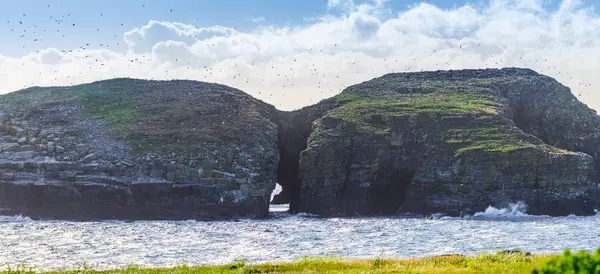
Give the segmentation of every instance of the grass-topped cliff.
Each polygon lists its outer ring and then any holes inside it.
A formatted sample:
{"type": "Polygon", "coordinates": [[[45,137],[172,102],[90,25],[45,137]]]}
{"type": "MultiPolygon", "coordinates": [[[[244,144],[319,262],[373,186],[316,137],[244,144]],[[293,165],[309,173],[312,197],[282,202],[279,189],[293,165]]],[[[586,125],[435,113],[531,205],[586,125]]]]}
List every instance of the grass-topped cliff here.
{"type": "Polygon", "coordinates": [[[0,172],[5,175],[0,180],[0,207],[7,208],[11,213],[37,217],[91,219],[97,218],[138,219],[217,219],[242,216],[263,217],[267,215],[270,194],[275,184],[279,156],[277,148],[278,122],[275,108],[239,90],[222,85],[195,81],[155,81],[131,79],[113,79],[68,87],[33,87],[0,96],[0,136],[0,172]]]}
{"type": "Polygon", "coordinates": [[[0,205],[20,213],[42,211],[46,215],[59,211],[67,217],[69,209],[89,200],[94,201],[93,210],[83,208],[80,213],[93,212],[110,217],[139,215],[161,218],[180,212],[205,216],[267,216],[270,193],[277,181],[284,187],[277,203],[291,202],[291,210],[333,215],[358,214],[393,214],[397,212],[446,213],[458,215],[482,210],[489,205],[522,200],[531,205],[530,213],[563,215],[571,213],[592,214],[596,199],[596,183],[600,158],[600,120],[595,112],[577,100],[566,87],[551,78],[527,69],[499,69],[443,71],[388,74],[347,88],[337,96],[293,112],[281,111],[239,90],[222,85],[193,81],[154,81],[130,79],[115,79],[68,87],[34,87],[0,96],[0,136],[0,172],[7,174],[0,182],[0,205]],[[38,198],[22,199],[38,192],[37,187],[49,192],[40,203],[27,202],[38,198]],[[65,204],[57,203],[53,199],[63,199],[65,204]],[[58,193],[50,187],[59,186],[58,193]]]}
{"type": "Polygon", "coordinates": [[[597,173],[600,121],[595,112],[577,100],[567,88],[551,78],[527,69],[508,68],[502,69],[439,71],[389,74],[349,87],[333,98],[335,107],[313,122],[312,132],[307,141],[307,149],[300,154],[301,204],[296,210],[329,215],[366,214],[391,214],[401,211],[429,213],[442,212],[456,215],[483,210],[489,205],[527,200],[532,213],[548,214],[593,213],[591,204],[596,202],[594,181],[597,173]]]}

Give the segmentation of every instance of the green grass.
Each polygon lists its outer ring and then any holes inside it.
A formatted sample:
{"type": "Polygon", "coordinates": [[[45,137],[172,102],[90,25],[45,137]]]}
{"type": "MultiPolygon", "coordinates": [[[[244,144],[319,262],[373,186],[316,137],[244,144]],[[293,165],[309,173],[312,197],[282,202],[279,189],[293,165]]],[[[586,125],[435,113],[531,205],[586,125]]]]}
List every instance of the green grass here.
{"type": "MultiPolygon", "coordinates": [[[[115,139],[126,142],[131,149],[130,155],[143,155],[150,152],[169,157],[192,166],[199,166],[205,157],[220,160],[214,169],[228,172],[233,170],[232,160],[228,158],[235,154],[233,148],[256,147],[256,140],[269,140],[271,132],[264,130],[268,125],[267,118],[273,114],[271,107],[236,89],[217,84],[183,80],[161,81],[118,78],[68,87],[32,87],[0,96],[0,104],[4,104],[13,117],[28,116],[30,124],[36,126],[38,116],[48,121],[49,113],[40,110],[72,104],[83,106],[82,115],[85,119],[106,121],[110,126],[106,133],[115,139]],[[224,155],[210,156],[215,150],[224,155]]],[[[221,176],[215,172],[214,176],[221,176]]]]}
{"type": "Polygon", "coordinates": [[[496,113],[496,104],[491,96],[483,94],[460,92],[454,92],[450,93],[410,94],[397,94],[374,98],[354,93],[343,93],[335,97],[340,107],[336,115],[354,124],[357,131],[363,133],[385,134],[390,132],[389,124],[373,121],[379,117],[403,117],[417,115],[450,115],[473,114],[480,112],[496,113]]]}
{"type": "MultiPolygon", "coordinates": [[[[449,79],[419,78],[412,74],[392,73],[346,88],[342,93],[335,96],[336,103],[340,106],[338,116],[350,121],[357,132],[367,134],[389,134],[391,129],[387,126],[372,121],[375,116],[387,117],[419,115],[454,115],[484,113],[495,114],[497,105],[494,99],[495,92],[494,85],[510,82],[520,81],[527,76],[476,78],[449,79]]],[[[499,147],[491,149],[510,149],[499,147]]]]}
{"type": "Polygon", "coordinates": [[[459,92],[461,93],[445,93],[423,94],[404,94],[379,98],[360,97],[360,95],[345,95],[341,96],[343,104],[341,107],[341,116],[353,120],[359,120],[370,114],[382,114],[392,116],[405,116],[417,114],[436,114],[440,115],[469,114],[478,111],[482,111],[486,109],[490,111],[495,111],[496,105],[491,96],[480,94],[459,92]],[[357,98],[352,101],[351,97],[357,98]]]}
{"type": "Polygon", "coordinates": [[[17,130],[16,127],[10,125],[0,124],[0,132],[3,132],[12,135],[16,134],[17,130]]]}
{"type": "Polygon", "coordinates": [[[568,151],[552,147],[545,144],[540,140],[523,132],[513,124],[507,120],[494,115],[484,115],[465,122],[459,122],[460,125],[447,124],[448,129],[444,132],[444,137],[446,144],[452,147],[455,152],[455,157],[459,157],[471,152],[477,151],[492,152],[508,152],[531,148],[537,148],[552,154],[567,154],[574,153],[568,151]]]}
{"type": "Polygon", "coordinates": [[[494,142],[486,141],[467,146],[457,150],[455,156],[458,157],[468,151],[475,150],[482,150],[488,152],[508,152],[513,151],[524,148],[535,147],[534,145],[528,143],[520,142],[515,143],[499,142],[494,142]]]}
{"type": "Polygon", "coordinates": [[[133,125],[140,120],[137,108],[137,103],[133,98],[131,91],[123,90],[118,90],[95,88],[90,88],[89,92],[82,92],[79,100],[84,106],[83,116],[88,119],[97,119],[104,120],[114,127],[118,132],[122,132],[130,126],[133,125]]]}
{"type": "MultiPolygon", "coordinates": [[[[523,133],[519,132],[512,126],[508,124],[503,124],[497,121],[494,122],[490,121],[486,123],[465,123],[465,126],[461,128],[450,129],[445,133],[447,144],[455,148],[455,157],[458,157],[468,152],[478,150],[489,152],[507,152],[519,149],[536,147],[539,145],[522,140],[523,133]]],[[[479,118],[482,119],[492,119],[490,118],[479,118]]]]}
{"type": "Polygon", "coordinates": [[[553,257],[545,264],[541,267],[533,271],[533,274],[550,274],[573,273],[583,273],[587,274],[596,273],[600,273],[600,248],[591,254],[584,251],[573,253],[569,250],[566,250],[562,255],[553,257]]]}
{"type": "Polygon", "coordinates": [[[115,130],[115,133],[122,133],[130,126],[139,121],[139,115],[137,111],[137,105],[133,95],[133,91],[125,85],[108,85],[104,86],[96,84],[85,84],[71,87],[52,87],[44,88],[34,87],[7,94],[0,96],[0,103],[11,105],[25,111],[34,110],[39,107],[56,105],[57,104],[79,104],[84,106],[83,117],[90,119],[99,119],[107,121],[115,130]]]}
{"type": "MultiPolygon", "coordinates": [[[[435,90],[440,92],[421,94],[401,94],[389,92],[374,92],[378,96],[359,90],[353,90],[339,94],[335,98],[339,107],[335,115],[349,122],[352,130],[362,134],[385,135],[390,133],[394,117],[415,117],[421,120],[420,124],[422,128],[432,127],[436,128],[430,135],[442,134],[446,144],[454,150],[455,157],[460,157],[470,152],[480,151],[489,152],[509,152],[522,149],[541,147],[543,143],[525,134],[508,120],[497,115],[497,105],[493,96],[483,93],[445,91],[441,88],[453,85],[443,81],[423,82],[416,81],[404,83],[409,86],[425,88],[422,86],[427,84],[430,90],[435,90]],[[439,118],[453,116],[464,117],[460,119],[439,120],[439,118]]],[[[470,83],[471,91],[477,88],[483,89],[492,82],[488,79],[478,79],[470,83]]],[[[559,154],[568,152],[544,146],[544,150],[554,153],[559,154]]],[[[464,82],[458,82],[454,85],[458,85],[464,82]]]]}
{"type": "MultiPolygon", "coordinates": [[[[376,258],[368,260],[348,259],[343,259],[339,257],[305,257],[294,262],[278,263],[271,263],[252,265],[248,264],[243,261],[237,261],[227,265],[211,266],[193,266],[181,265],[171,268],[145,268],[133,266],[122,269],[103,271],[96,271],[85,266],[79,267],[78,269],[51,273],[179,273],[292,273],[531,273],[534,269],[542,267],[552,256],[543,255],[528,256],[522,253],[513,253],[509,254],[499,253],[495,254],[468,257],[457,255],[409,259],[394,259],[376,258]]],[[[24,267],[6,271],[0,273],[33,273],[24,267]]]]}
{"type": "Polygon", "coordinates": [[[549,274],[568,273],[600,273],[600,248],[593,253],[582,251],[574,253],[567,249],[563,254],[551,255],[542,254],[532,255],[520,252],[501,252],[476,256],[469,256],[453,255],[406,259],[389,259],[377,257],[372,259],[345,259],[336,256],[322,257],[306,257],[290,262],[255,264],[248,264],[242,260],[237,260],[229,264],[209,266],[190,266],[183,264],[169,268],[146,268],[134,265],[124,268],[99,271],[84,264],[69,270],[46,272],[38,272],[34,269],[21,265],[5,268],[0,274],[51,273],[62,273],[66,274],[85,273],[143,274],[148,273],[224,273],[228,274],[241,273],[446,273],[450,274],[455,273],[515,273],[549,274]]]}

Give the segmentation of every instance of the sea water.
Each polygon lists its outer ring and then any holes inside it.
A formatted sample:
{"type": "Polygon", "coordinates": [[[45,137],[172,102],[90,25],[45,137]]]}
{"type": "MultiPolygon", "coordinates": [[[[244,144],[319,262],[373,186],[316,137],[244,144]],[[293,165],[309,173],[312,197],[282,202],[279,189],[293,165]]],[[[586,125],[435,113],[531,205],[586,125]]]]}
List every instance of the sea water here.
{"type": "Polygon", "coordinates": [[[133,222],[113,221],[88,222],[50,221],[35,221],[23,216],[0,216],[0,269],[23,264],[42,270],[49,270],[77,268],[82,264],[99,269],[125,267],[132,264],[155,267],[167,267],[185,263],[192,265],[229,263],[241,259],[253,263],[295,260],[303,256],[319,256],[336,255],[352,258],[393,257],[417,257],[458,253],[468,255],[515,249],[536,253],[560,252],[567,248],[592,251],[600,246],[600,216],[582,217],[578,216],[556,217],[526,215],[525,204],[518,203],[505,208],[489,208],[471,216],[455,218],[434,215],[424,218],[379,217],[369,218],[323,218],[307,214],[292,215],[284,212],[285,206],[276,206],[271,219],[202,222],[196,221],[137,221],[133,222]]]}

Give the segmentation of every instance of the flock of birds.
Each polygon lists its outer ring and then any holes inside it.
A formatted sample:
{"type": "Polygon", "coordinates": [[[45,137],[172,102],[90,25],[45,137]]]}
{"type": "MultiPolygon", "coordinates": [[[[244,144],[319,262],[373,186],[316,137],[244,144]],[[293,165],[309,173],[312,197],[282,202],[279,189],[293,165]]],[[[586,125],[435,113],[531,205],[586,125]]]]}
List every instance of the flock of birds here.
{"type": "MultiPolygon", "coordinates": [[[[23,13],[20,20],[6,20],[6,26],[13,32],[17,33],[22,43],[22,48],[26,48],[30,42],[43,42],[43,38],[38,37],[43,33],[54,32],[64,39],[68,39],[63,28],[68,27],[77,28],[77,23],[72,23],[70,13],[58,16],[48,16],[51,24],[37,25],[28,25],[27,14],[23,13]]],[[[394,58],[383,58],[378,69],[373,68],[367,69],[359,63],[355,62],[348,64],[347,71],[354,75],[344,75],[345,78],[354,80],[361,79],[365,80],[391,72],[416,71],[432,70],[418,65],[420,59],[434,56],[439,51],[435,49],[419,57],[409,58],[409,64],[402,65],[402,61],[394,58]]],[[[236,86],[252,83],[279,82],[282,89],[299,87],[295,77],[298,75],[293,67],[287,67],[271,65],[263,68],[269,70],[273,78],[268,79],[264,77],[258,79],[244,75],[237,69],[238,65],[233,66],[237,71],[226,84],[236,86]]],[[[314,81],[314,88],[320,91],[322,98],[315,98],[316,101],[332,95],[352,83],[345,83],[341,80],[339,75],[332,77],[322,65],[312,63],[309,69],[309,75],[314,81]]],[[[180,72],[179,68],[183,67],[187,70],[201,71],[204,75],[204,79],[197,79],[210,81],[213,76],[223,74],[223,69],[216,69],[207,65],[197,67],[193,60],[186,60],[182,58],[175,58],[173,66],[165,69],[165,76],[175,71],[180,72]]],[[[573,81],[573,76],[562,72],[547,59],[529,60],[520,57],[521,66],[531,67],[542,73],[547,72],[551,74],[556,71],[555,75],[549,75],[562,79],[568,78],[573,81]]],[[[125,47],[119,40],[120,34],[112,34],[113,38],[118,38],[112,43],[107,42],[96,44],[86,43],[74,49],[60,49],[61,53],[85,52],[85,50],[102,48],[109,49],[120,46],[125,47]]],[[[104,61],[90,55],[84,55],[79,58],[93,60],[86,71],[79,71],[77,75],[84,75],[93,71],[106,69],[104,61]]],[[[322,56],[328,54],[335,55],[341,47],[335,44],[333,49],[320,49],[315,45],[306,49],[294,49],[295,53],[303,51],[312,54],[318,54],[322,56]]],[[[155,61],[151,53],[135,55],[137,56],[128,60],[128,67],[135,68],[135,66],[155,61]]],[[[579,97],[592,87],[590,83],[579,82],[577,87],[573,87],[573,82],[568,83],[576,90],[579,97]]],[[[485,62],[485,67],[504,67],[505,61],[500,58],[494,61],[485,62]]],[[[452,69],[452,62],[440,62],[435,64],[435,69],[452,69]]],[[[60,77],[73,80],[76,75],[55,76],[51,82],[58,83],[64,83],[60,77]]],[[[259,97],[271,99],[278,95],[276,91],[264,96],[260,91],[259,97]]],[[[472,44],[471,49],[477,50],[482,44],[472,44]]],[[[259,66],[253,61],[250,66],[253,70],[259,66]]],[[[113,74],[106,78],[123,77],[123,75],[113,74]]],[[[259,47],[253,57],[257,57],[261,50],[259,47]]],[[[35,83],[24,83],[24,87],[34,85],[35,83]]],[[[457,45],[458,49],[463,49],[465,45],[457,45]]],[[[495,55],[490,55],[488,60],[493,60],[495,55]]],[[[98,16],[103,17],[105,13],[99,13],[98,16]]],[[[174,13],[173,9],[169,9],[169,13],[174,13]]],[[[123,27],[125,23],[116,23],[123,27]]],[[[101,28],[96,28],[96,32],[100,32],[101,28]]],[[[212,47],[220,47],[213,43],[212,47]]],[[[69,84],[77,84],[71,80],[69,84]]],[[[53,72],[59,74],[58,69],[53,72]]],[[[35,53],[41,52],[38,48],[35,53]]],[[[37,73],[42,76],[42,71],[37,73]]],[[[147,7],[143,3],[142,8],[147,7]]],[[[306,81],[302,79],[304,86],[306,81]]],[[[50,8],[50,4],[45,7],[50,8]]],[[[294,59],[294,63],[299,61],[294,59]]]]}

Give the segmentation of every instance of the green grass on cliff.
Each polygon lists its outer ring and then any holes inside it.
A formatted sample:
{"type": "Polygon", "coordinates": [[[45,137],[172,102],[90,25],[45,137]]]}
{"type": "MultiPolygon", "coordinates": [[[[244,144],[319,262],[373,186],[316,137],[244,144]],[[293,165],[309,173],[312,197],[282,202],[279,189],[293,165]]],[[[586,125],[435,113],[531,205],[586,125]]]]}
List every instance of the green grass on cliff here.
{"type": "MultiPolygon", "coordinates": [[[[333,257],[317,258],[308,257],[289,263],[270,263],[254,265],[246,264],[242,261],[220,266],[187,266],[183,265],[172,268],[163,268],[153,269],[132,266],[121,270],[96,271],[85,267],[78,270],[55,272],[50,273],[113,273],[118,274],[149,273],[178,273],[182,274],[189,273],[261,273],[450,273],[531,273],[534,269],[538,269],[551,259],[551,256],[544,255],[528,256],[522,253],[482,255],[473,257],[468,257],[457,255],[410,259],[386,259],[378,258],[367,260],[352,260],[333,257]]],[[[6,274],[29,273],[25,267],[18,270],[0,272],[6,274]]]]}
{"type": "Polygon", "coordinates": [[[535,147],[541,144],[534,144],[529,141],[524,139],[525,134],[517,128],[503,120],[496,117],[485,116],[469,121],[468,123],[464,123],[459,127],[448,129],[445,133],[446,143],[455,149],[455,156],[460,156],[470,151],[480,150],[487,152],[507,152],[530,147],[535,147]]]}
{"type": "Polygon", "coordinates": [[[336,96],[337,102],[341,104],[342,111],[341,115],[352,120],[359,120],[371,113],[379,113],[392,116],[407,116],[417,114],[436,114],[440,115],[469,114],[478,111],[488,110],[489,111],[495,111],[496,105],[491,96],[483,94],[460,92],[453,93],[406,94],[391,95],[380,97],[369,97],[351,93],[342,93],[336,96]]]}
{"type": "Polygon", "coordinates": [[[133,91],[125,85],[119,85],[103,86],[100,84],[85,84],[71,87],[50,87],[44,88],[34,87],[3,95],[0,96],[0,103],[12,105],[24,111],[35,110],[37,107],[50,106],[58,104],[79,104],[84,106],[83,116],[89,119],[100,119],[105,120],[118,132],[122,132],[128,127],[135,124],[139,119],[136,101],[133,96],[133,91]]]}
{"type": "Polygon", "coordinates": [[[100,119],[106,121],[118,131],[123,131],[128,127],[133,125],[140,120],[139,114],[137,110],[137,103],[133,95],[133,91],[125,88],[121,89],[94,87],[89,85],[77,90],[81,95],[79,100],[85,108],[83,115],[88,119],[100,119]]]}
{"type": "Polygon", "coordinates": [[[83,105],[82,114],[84,118],[95,120],[105,120],[111,127],[110,134],[114,137],[119,137],[128,142],[135,153],[143,153],[149,151],[181,154],[197,155],[197,150],[207,147],[202,143],[237,145],[248,143],[248,131],[258,135],[269,134],[254,129],[258,122],[268,119],[272,108],[237,89],[217,84],[183,80],[158,81],[121,78],[67,87],[32,87],[0,96],[0,104],[5,104],[11,114],[14,110],[21,115],[44,108],[70,104],[83,105]]]}
{"type": "Polygon", "coordinates": [[[460,92],[454,93],[405,94],[397,94],[384,96],[375,98],[355,93],[342,93],[336,96],[336,101],[341,105],[339,109],[338,116],[355,124],[358,132],[364,133],[385,134],[390,132],[389,126],[384,123],[379,123],[373,118],[384,117],[401,117],[421,115],[456,115],[473,114],[481,112],[495,113],[496,109],[496,104],[491,96],[483,94],[460,92]]]}
{"type": "MultiPolygon", "coordinates": [[[[413,74],[393,73],[358,84],[349,87],[335,97],[336,103],[341,106],[337,115],[355,124],[357,132],[375,134],[386,134],[390,132],[390,128],[373,121],[373,116],[391,117],[398,116],[405,116],[432,115],[444,116],[487,113],[492,114],[496,113],[497,104],[494,100],[495,91],[492,87],[496,84],[520,80],[521,76],[505,76],[495,75],[488,77],[480,77],[457,79],[420,78],[413,74]]],[[[479,143],[475,145],[484,147],[479,143]]]]}
{"type": "MultiPolygon", "coordinates": [[[[433,134],[442,134],[446,144],[455,151],[455,157],[460,157],[466,153],[475,151],[494,152],[508,152],[526,148],[542,147],[543,143],[535,138],[524,133],[508,120],[497,115],[497,105],[491,95],[466,92],[441,92],[422,94],[396,94],[380,95],[375,97],[358,92],[344,92],[335,97],[336,101],[340,106],[336,115],[351,123],[353,130],[363,134],[385,135],[391,132],[391,120],[395,117],[412,117],[419,120],[424,128],[435,127],[433,134]],[[440,119],[444,118],[459,117],[459,119],[440,119]]],[[[545,146],[542,148],[552,153],[568,153],[565,151],[561,151],[545,146]]]]}

